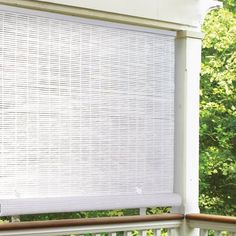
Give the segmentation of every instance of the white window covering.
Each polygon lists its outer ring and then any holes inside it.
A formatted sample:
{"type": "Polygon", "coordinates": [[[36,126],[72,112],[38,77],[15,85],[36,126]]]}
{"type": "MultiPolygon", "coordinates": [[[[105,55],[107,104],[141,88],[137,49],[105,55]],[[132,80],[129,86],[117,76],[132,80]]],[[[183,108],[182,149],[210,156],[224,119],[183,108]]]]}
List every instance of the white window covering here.
{"type": "Polygon", "coordinates": [[[170,32],[151,30],[92,21],[40,12],[1,7],[0,14],[0,199],[1,215],[86,210],[108,209],[136,207],[179,205],[180,197],[173,193],[174,163],[174,46],[175,34],[170,32]]]}

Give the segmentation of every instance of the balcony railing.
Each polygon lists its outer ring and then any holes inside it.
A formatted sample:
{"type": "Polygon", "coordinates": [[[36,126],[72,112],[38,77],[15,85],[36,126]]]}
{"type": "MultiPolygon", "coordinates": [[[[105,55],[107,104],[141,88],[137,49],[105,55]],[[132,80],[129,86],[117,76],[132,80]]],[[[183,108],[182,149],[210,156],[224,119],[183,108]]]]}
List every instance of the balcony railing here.
{"type": "Polygon", "coordinates": [[[30,222],[8,223],[0,225],[0,236],[62,236],[77,235],[81,236],[87,234],[94,236],[129,236],[133,235],[138,236],[185,236],[179,234],[179,228],[183,223],[187,223],[189,227],[200,229],[200,236],[207,236],[209,232],[212,235],[219,236],[221,235],[236,236],[236,218],[234,217],[213,216],[201,214],[190,214],[185,216],[181,214],[163,214],[165,215],[145,216],[130,216],[120,217],[98,218],[83,219],[63,220],[44,221],[30,222]],[[183,221],[185,217],[187,221],[183,221]],[[225,233],[226,230],[229,233],[225,233]],[[213,230],[215,231],[208,231],[213,230]]]}
{"type": "Polygon", "coordinates": [[[186,217],[188,225],[193,228],[199,228],[200,230],[200,236],[207,236],[210,234],[216,236],[236,236],[236,217],[219,216],[215,215],[199,214],[187,214],[186,217]]]}

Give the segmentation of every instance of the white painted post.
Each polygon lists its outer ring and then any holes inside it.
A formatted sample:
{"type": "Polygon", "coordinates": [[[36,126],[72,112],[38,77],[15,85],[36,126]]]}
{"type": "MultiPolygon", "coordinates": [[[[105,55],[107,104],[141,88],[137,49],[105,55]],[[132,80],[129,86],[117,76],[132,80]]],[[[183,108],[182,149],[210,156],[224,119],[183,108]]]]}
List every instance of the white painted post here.
{"type": "Polygon", "coordinates": [[[201,229],[200,232],[200,236],[208,236],[208,230],[204,229],[201,229]]]}
{"type": "Polygon", "coordinates": [[[234,234],[230,232],[229,231],[228,236],[234,236],[234,234]]]}
{"type": "Polygon", "coordinates": [[[107,234],[109,235],[107,236],[116,236],[116,232],[111,232],[107,234]]]}
{"type": "Polygon", "coordinates": [[[141,232],[141,236],[147,236],[147,230],[142,230],[141,232]]]}
{"type": "Polygon", "coordinates": [[[142,215],[146,215],[147,208],[140,208],[139,210],[139,214],[142,215]]]}
{"type": "Polygon", "coordinates": [[[171,230],[171,236],[178,236],[179,234],[179,230],[176,228],[172,229],[171,230]]]}
{"type": "Polygon", "coordinates": [[[221,231],[215,231],[215,232],[214,236],[221,236],[221,231]]]}
{"type": "Polygon", "coordinates": [[[157,229],[155,230],[154,231],[154,236],[161,236],[161,229],[157,229]]]}
{"type": "Polygon", "coordinates": [[[130,231],[125,231],[124,234],[124,236],[132,236],[132,232],[130,231]]]}
{"type": "Polygon", "coordinates": [[[179,234],[179,232],[177,228],[176,228],[171,229],[170,227],[167,231],[167,235],[170,236],[178,236],[179,234]]]}
{"type": "MultiPolygon", "coordinates": [[[[199,211],[198,199],[199,195],[199,85],[200,81],[199,80],[201,60],[201,46],[202,32],[179,31],[177,36],[176,43],[176,100],[175,108],[176,106],[175,141],[175,170],[174,191],[182,196],[182,205],[178,208],[173,208],[173,211],[185,214],[190,213],[198,213],[199,211]]],[[[185,221],[180,229],[180,236],[199,236],[199,230],[189,228],[185,221]]]]}
{"type": "Polygon", "coordinates": [[[20,216],[11,216],[11,221],[12,223],[16,223],[20,222],[20,216]]]}

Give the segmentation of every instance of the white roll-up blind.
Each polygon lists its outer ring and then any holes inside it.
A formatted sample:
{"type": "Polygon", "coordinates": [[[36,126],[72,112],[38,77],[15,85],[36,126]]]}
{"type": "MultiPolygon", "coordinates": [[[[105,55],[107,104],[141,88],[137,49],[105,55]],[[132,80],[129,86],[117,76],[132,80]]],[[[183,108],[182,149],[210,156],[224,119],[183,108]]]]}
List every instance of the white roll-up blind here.
{"type": "Polygon", "coordinates": [[[178,205],[180,201],[179,196],[173,193],[174,163],[174,45],[175,34],[170,32],[145,29],[92,21],[40,12],[0,7],[0,14],[0,203],[1,215],[8,215],[33,213],[106,209],[137,207],[178,205]]]}

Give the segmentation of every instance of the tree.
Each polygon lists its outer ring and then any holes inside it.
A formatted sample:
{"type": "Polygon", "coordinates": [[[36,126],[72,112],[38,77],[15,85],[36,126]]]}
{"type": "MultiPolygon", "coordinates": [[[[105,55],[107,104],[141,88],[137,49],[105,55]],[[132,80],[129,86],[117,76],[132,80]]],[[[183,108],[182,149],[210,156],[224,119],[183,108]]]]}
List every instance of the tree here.
{"type": "Polygon", "coordinates": [[[205,35],[203,42],[201,82],[200,124],[200,207],[203,212],[211,213],[232,215],[236,214],[236,4],[235,0],[224,0],[225,9],[212,11],[206,18],[203,28],[205,35]]]}

